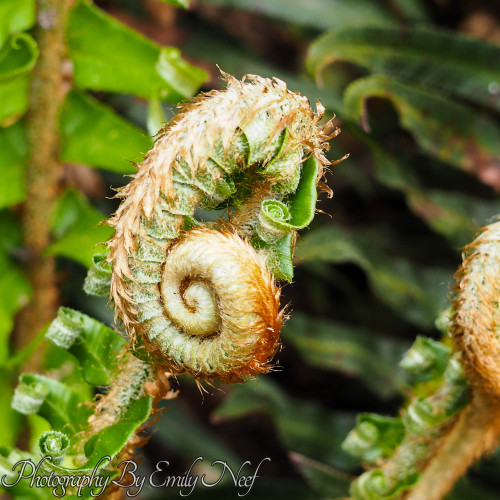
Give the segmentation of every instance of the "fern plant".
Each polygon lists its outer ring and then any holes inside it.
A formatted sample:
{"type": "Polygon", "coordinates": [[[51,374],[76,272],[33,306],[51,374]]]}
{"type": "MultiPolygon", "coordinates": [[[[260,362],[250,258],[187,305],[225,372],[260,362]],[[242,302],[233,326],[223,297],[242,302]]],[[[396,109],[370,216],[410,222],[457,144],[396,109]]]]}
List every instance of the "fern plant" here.
{"type": "MultiPolygon", "coordinates": [[[[70,490],[91,495],[85,476],[97,466],[105,483],[92,485],[93,493],[121,494],[112,484],[119,461],[136,455],[154,419],[163,418],[153,436],[191,463],[200,454],[214,460],[234,458],[234,451],[212,433],[219,426],[246,427],[257,410],[269,434],[260,442],[281,447],[271,455],[274,469],[288,477],[259,477],[252,492],[256,498],[442,498],[469,465],[496,447],[496,395],[489,347],[496,320],[487,325],[474,316],[476,305],[461,292],[472,287],[476,293],[494,272],[495,224],[469,247],[456,286],[452,311],[446,309],[447,282],[459,262],[458,252],[498,209],[498,125],[496,92],[498,45],[441,29],[433,17],[440,8],[413,1],[316,2],[209,0],[197,1],[186,15],[171,9],[190,33],[183,52],[218,76],[210,61],[241,77],[248,72],[281,79],[340,117],[343,131],[331,156],[323,148],[340,121],[323,127],[304,99],[287,90],[281,81],[256,77],[241,81],[228,77],[229,89],[196,100],[162,131],[165,105],[193,96],[209,75],[185,61],[177,49],[152,42],[88,1],[44,2],[3,0],[0,9],[0,161],[8,181],[0,185],[1,267],[0,356],[2,395],[27,416],[5,405],[0,409],[2,474],[10,485],[17,477],[11,469],[16,462],[51,455],[30,489],[30,478],[4,490],[15,498],[51,498],[51,488],[41,487],[48,476],[78,474],[82,481],[70,490]],[[191,378],[207,389],[214,381],[239,382],[272,369],[269,359],[278,350],[281,369],[254,382],[226,386],[209,418],[218,423],[209,430],[199,395],[192,405],[198,416],[184,412],[191,378]],[[93,200],[74,188],[98,177],[79,163],[103,170],[106,184],[121,185],[123,173],[135,178],[119,192],[120,206],[93,200]],[[352,159],[333,169],[335,198],[320,205],[335,217],[312,220],[322,167],[349,150],[352,159]],[[232,266],[245,301],[222,303],[206,283],[227,279],[212,267],[220,257],[232,266]],[[113,296],[120,334],[113,330],[105,300],[79,296],[84,275],[72,261],[90,269],[84,287],[91,295],[113,296]],[[181,396],[162,417],[160,399],[177,397],[175,377],[186,371],[181,396]],[[242,353],[233,349],[238,333],[249,327],[257,345],[244,340],[242,353]],[[311,45],[305,62],[320,88],[297,68],[305,45],[311,45]],[[245,19],[259,27],[259,45],[242,24],[245,19]],[[191,144],[184,131],[197,129],[203,138],[191,144]],[[63,292],[57,292],[62,273],[71,275],[63,292]],[[253,108],[262,93],[268,114],[253,108]],[[242,327],[228,311],[239,306],[242,327]],[[296,240],[295,232],[311,223],[313,227],[296,240]],[[275,51],[293,56],[276,64],[275,51]],[[291,301],[294,313],[279,311],[281,305],[291,301]],[[292,251],[301,267],[293,276],[292,251]],[[274,280],[292,281],[280,291],[274,280]],[[282,323],[284,349],[280,350],[278,336],[282,323]],[[183,300],[179,301],[170,280],[176,282],[183,300]],[[266,307],[254,311],[262,296],[266,307]],[[408,341],[420,334],[411,350],[408,341]],[[194,332],[201,321],[204,334],[194,332]],[[147,133],[134,123],[147,124],[147,133]]],[[[494,458],[446,498],[495,498],[494,458]]],[[[145,24],[136,18],[133,25],[160,39],[160,1],[143,3],[145,9],[156,9],[145,24]]],[[[99,3],[128,23],[140,7],[99,3]]],[[[216,489],[218,497],[235,495],[230,484],[216,489]]]]}
{"type": "MultiPolygon", "coordinates": [[[[39,472],[54,495],[68,492],[67,485],[50,486],[50,473],[85,476],[97,471],[112,477],[117,465],[133,456],[134,450],[142,441],[141,433],[162,399],[171,397],[169,378],[187,371],[200,381],[240,382],[270,369],[270,359],[278,347],[278,339],[283,319],[275,277],[291,281],[293,273],[292,259],[296,230],[308,226],[315,212],[318,183],[328,162],[323,153],[329,139],[338,131],[318,125],[324,110],[312,111],[306,98],[288,90],[283,82],[251,76],[240,82],[227,75],[228,90],[206,94],[189,103],[158,135],[154,146],[139,166],[131,183],[120,191],[123,202],[109,223],[116,230],[108,244],[109,254],[96,253],[84,287],[89,293],[111,297],[115,311],[129,338],[128,342],[96,320],[74,310],[62,307],[45,335],[57,347],[69,350],[79,361],[88,392],[78,393],[62,382],[39,374],[22,374],[12,400],[12,408],[25,415],[40,414],[51,427],[38,438],[39,453],[46,458],[39,472]],[[205,209],[227,209],[229,218],[205,224],[194,218],[197,205],[205,209]],[[94,406],[88,400],[90,387],[110,386],[94,406]]],[[[126,32],[89,4],[81,2],[60,14],[59,24],[46,28],[63,30],[67,15],[70,45],[73,25],[89,20],[98,25],[107,22],[122,34],[126,32]]],[[[13,480],[21,452],[13,448],[4,452],[4,471],[9,471],[3,485],[16,495],[25,495],[30,486],[42,484],[35,457],[26,459],[33,468],[29,483],[13,480]]],[[[95,49],[80,40],[75,61],[76,73],[86,80],[89,54],[82,51],[95,49]]],[[[99,487],[89,484],[83,488],[85,496],[93,495],[99,487]]],[[[105,493],[119,496],[119,485],[105,493]]],[[[44,9],[39,10],[39,23],[43,22],[44,9]]]]}

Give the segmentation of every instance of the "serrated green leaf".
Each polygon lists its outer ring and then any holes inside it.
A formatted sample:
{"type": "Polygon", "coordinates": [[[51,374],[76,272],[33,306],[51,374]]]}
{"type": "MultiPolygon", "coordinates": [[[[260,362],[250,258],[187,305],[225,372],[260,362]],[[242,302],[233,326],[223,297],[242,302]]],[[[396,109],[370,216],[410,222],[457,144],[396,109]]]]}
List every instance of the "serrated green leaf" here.
{"type": "Polygon", "coordinates": [[[349,81],[347,76],[342,72],[334,71],[328,72],[328,78],[324,78],[325,88],[320,88],[304,75],[300,75],[283,69],[255,56],[236,44],[228,44],[225,38],[212,31],[204,31],[200,29],[195,31],[183,47],[185,51],[194,57],[217,64],[227,72],[239,79],[249,73],[269,78],[276,77],[284,81],[291,90],[299,92],[309,98],[310,102],[317,102],[318,98],[328,110],[334,110],[340,116],[344,116],[342,96],[344,87],[349,81]]]}
{"type": "Polygon", "coordinates": [[[230,389],[228,395],[223,402],[223,403],[218,406],[212,414],[212,418],[216,423],[218,420],[231,419],[237,419],[256,412],[264,412],[268,409],[268,405],[266,399],[262,397],[257,390],[240,389],[238,385],[230,389]]]}
{"type": "Polygon", "coordinates": [[[415,191],[409,194],[407,199],[410,207],[414,212],[425,220],[433,230],[447,238],[455,248],[461,248],[470,242],[476,233],[478,228],[492,220],[494,216],[500,213],[500,200],[486,200],[470,196],[464,193],[439,190],[427,190],[419,192],[415,191]]]}
{"type": "Polygon", "coordinates": [[[121,348],[126,342],[117,333],[100,322],[80,312],[67,308],[61,307],[56,318],[49,328],[47,335],[53,343],[65,348],[79,360],[83,377],[87,383],[97,386],[110,384],[112,371],[117,363],[117,355],[121,348]],[[69,347],[59,344],[59,338],[62,334],[63,343],[67,336],[66,331],[75,329],[75,334],[69,347]]]}
{"type": "Polygon", "coordinates": [[[500,47],[483,39],[469,37],[455,33],[422,26],[410,28],[362,26],[330,31],[312,44],[307,60],[308,69],[317,74],[327,65],[339,60],[346,60],[361,65],[376,73],[427,86],[465,98],[477,103],[500,110],[500,70],[497,63],[500,58],[500,47]]]}
{"type": "Polygon", "coordinates": [[[478,227],[487,224],[496,214],[500,213],[500,201],[477,198],[461,192],[424,188],[412,169],[399,158],[385,150],[379,143],[352,125],[346,124],[344,129],[353,135],[370,149],[373,155],[374,163],[373,173],[376,179],[389,188],[399,190],[404,193],[409,207],[413,213],[427,223],[431,229],[447,238],[455,249],[461,248],[473,239],[478,227]]]}
{"type": "Polygon", "coordinates": [[[350,432],[342,444],[342,448],[350,454],[359,458],[364,463],[376,464],[382,458],[389,458],[400,444],[405,436],[405,428],[401,419],[397,417],[388,417],[376,414],[367,413],[358,415],[356,427],[350,432]]]}
{"type": "Polygon", "coordinates": [[[325,464],[309,458],[298,453],[290,453],[291,460],[311,487],[324,499],[345,498],[348,496],[351,479],[349,475],[340,472],[325,464]]]}
{"type": "Polygon", "coordinates": [[[447,366],[451,352],[450,348],[443,343],[423,336],[418,336],[414,343],[402,359],[399,364],[409,376],[412,383],[425,382],[433,380],[439,380],[443,375],[447,366]]]}
{"type": "Polygon", "coordinates": [[[225,7],[247,10],[272,17],[279,20],[319,30],[323,30],[353,24],[387,24],[395,21],[387,9],[380,8],[376,3],[367,0],[359,0],[354,3],[349,0],[331,0],[327,2],[323,0],[311,0],[304,2],[297,0],[203,0],[204,2],[225,7]]]}
{"type": "Polygon", "coordinates": [[[383,398],[391,397],[398,393],[403,382],[400,370],[397,369],[397,364],[405,350],[410,346],[406,343],[395,339],[384,338],[366,329],[337,322],[313,318],[297,312],[286,322],[283,333],[283,338],[291,342],[308,363],[314,366],[329,370],[337,370],[352,375],[359,376],[372,391],[383,398]]]}
{"type": "Polygon", "coordinates": [[[22,374],[19,380],[19,386],[38,384],[46,389],[46,394],[37,413],[48,421],[54,430],[60,430],[72,436],[82,428],[86,423],[91,412],[90,408],[82,404],[85,400],[80,395],[67,385],[57,380],[38,374],[22,374]]]}
{"type": "Polygon", "coordinates": [[[402,126],[410,131],[421,148],[428,154],[434,156],[451,165],[471,173],[500,190],[499,177],[492,174],[497,167],[500,154],[500,144],[497,139],[500,134],[500,128],[495,121],[480,113],[474,113],[465,106],[444,98],[438,94],[414,87],[382,76],[373,75],[355,81],[346,89],[345,100],[347,110],[354,120],[363,120],[367,128],[367,118],[364,114],[366,98],[375,96],[389,99],[397,109],[402,126]]]}
{"type": "Polygon", "coordinates": [[[94,90],[101,90],[118,93],[128,93],[149,99],[155,97],[171,102],[176,102],[184,98],[192,96],[207,77],[205,72],[189,64],[180,57],[180,50],[170,47],[161,47],[113,18],[87,1],[80,0],[70,12],[67,31],[67,39],[69,55],[73,62],[75,83],[81,87],[94,90]]]}
{"type": "Polygon", "coordinates": [[[414,22],[430,22],[431,20],[430,16],[424,3],[422,0],[390,0],[390,8],[394,9],[401,13],[406,20],[414,22]]]}
{"type": "Polygon", "coordinates": [[[8,37],[14,34],[31,28],[35,24],[36,10],[36,0],[3,0],[0,3],[0,49],[8,37]]]}
{"type": "Polygon", "coordinates": [[[413,323],[426,328],[432,327],[436,318],[447,303],[447,289],[446,284],[452,274],[452,270],[433,268],[425,269],[405,259],[387,255],[377,249],[372,240],[367,234],[352,232],[348,233],[339,226],[327,226],[307,233],[297,245],[296,256],[304,262],[318,263],[323,262],[336,263],[351,262],[362,268],[366,273],[374,293],[380,301],[384,302],[404,318],[413,323]]]}
{"type": "MultiPolygon", "coordinates": [[[[90,386],[83,378],[81,369],[77,359],[66,350],[59,347],[52,343],[45,341],[44,352],[42,367],[47,373],[58,373],[60,381],[71,388],[78,396],[82,400],[91,401],[94,394],[94,387],[90,386]]],[[[45,334],[47,329],[42,332],[45,334]]]]}
{"type": "Polygon", "coordinates": [[[92,469],[101,461],[103,457],[108,456],[112,459],[120,452],[140,426],[149,418],[152,410],[152,399],[149,395],[134,401],[118,422],[103,429],[93,436],[85,445],[85,450],[88,460],[84,467],[86,469],[92,469]]]}
{"type": "Polygon", "coordinates": [[[153,140],[142,130],[118,115],[110,108],[100,103],[88,95],[74,90],[69,92],[62,106],[60,118],[61,138],[60,159],[67,162],[82,163],[90,166],[121,173],[132,173],[136,171],[132,161],[141,161],[144,153],[148,151],[153,144],[153,140]]]}
{"type": "Polygon", "coordinates": [[[91,385],[100,386],[109,384],[112,371],[117,362],[117,355],[121,348],[126,342],[119,334],[98,321],[86,315],[80,313],[84,320],[83,331],[69,350],[79,361],[82,369],[82,374],[85,380],[91,385]]]}
{"type": "Polygon", "coordinates": [[[52,223],[52,230],[58,239],[45,250],[47,255],[63,256],[79,262],[86,267],[90,267],[95,246],[107,240],[112,235],[112,228],[100,224],[104,221],[104,216],[90,204],[82,194],[69,189],[57,202],[52,223]]]}
{"type": "Polygon", "coordinates": [[[29,103],[29,91],[30,77],[29,72],[35,65],[38,55],[38,49],[35,41],[29,34],[21,33],[12,36],[4,45],[0,50],[0,124],[7,121],[20,116],[28,109],[29,103]]]}

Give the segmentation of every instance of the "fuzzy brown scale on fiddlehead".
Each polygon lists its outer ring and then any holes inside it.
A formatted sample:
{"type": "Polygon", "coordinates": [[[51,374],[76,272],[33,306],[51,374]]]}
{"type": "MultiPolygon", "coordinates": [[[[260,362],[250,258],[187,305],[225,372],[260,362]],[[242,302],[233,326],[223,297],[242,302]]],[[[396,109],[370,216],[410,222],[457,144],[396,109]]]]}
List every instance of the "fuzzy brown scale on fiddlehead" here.
{"type": "Polygon", "coordinates": [[[226,75],[228,90],[210,92],[189,103],[159,134],[156,142],[130,183],[118,193],[123,201],[110,223],[117,231],[109,243],[112,268],[111,292],[116,312],[132,337],[139,338],[156,360],[162,360],[174,374],[187,371],[199,378],[238,381],[269,369],[268,359],[276,350],[283,316],[279,309],[279,292],[270,269],[276,268],[276,260],[271,254],[270,246],[283,242],[293,246],[295,230],[308,224],[313,215],[299,217],[291,213],[293,195],[301,198],[296,206],[304,202],[298,188],[303,179],[306,160],[315,162],[314,179],[314,200],[323,165],[328,163],[324,155],[329,137],[318,123],[324,111],[320,104],[315,115],[306,98],[288,90],[282,81],[249,76],[240,82],[226,75]],[[230,221],[202,225],[194,219],[195,207],[214,208],[224,203],[231,208],[230,221]]]}
{"type": "Polygon", "coordinates": [[[455,298],[453,306],[455,313],[453,333],[452,334],[456,350],[461,353],[461,359],[464,364],[468,377],[476,390],[492,398],[500,399],[500,367],[498,362],[500,355],[500,221],[486,227],[474,241],[464,249],[463,263],[456,275],[455,298]]]}

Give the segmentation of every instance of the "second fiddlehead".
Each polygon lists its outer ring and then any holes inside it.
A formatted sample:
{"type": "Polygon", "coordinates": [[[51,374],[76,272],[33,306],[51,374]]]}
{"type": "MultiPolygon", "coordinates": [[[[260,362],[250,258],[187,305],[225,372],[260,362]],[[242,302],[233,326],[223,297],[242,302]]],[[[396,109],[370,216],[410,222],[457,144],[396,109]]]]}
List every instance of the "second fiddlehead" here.
{"type": "Polygon", "coordinates": [[[422,478],[416,489],[407,497],[411,500],[436,500],[442,498],[452,487],[458,478],[464,474],[470,465],[485,454],[494,450],[500,436],[500,372],[498,366],[500,347],[498,335],[500,328],[500,223],[496,222],[485,227],[474,241],[464,249],[463,262],[456,275],[453,306],[454,314],[451,325],[451,332],[455,350],[464,368],[471,390],[470,402],[462,412],[456,424],[445,437],[434,457],[422,474],[422,478]]]}
{"type": "MultiPolygon", "coordinates": [[[[500,315],[499,309],[500,297],[499,277],[500,267],[500,223],[496,222],[484,228],[476,239],[464,249],[463,262],[457,273],[453,305],[448,330],[453,338],[454,354],[443,344],[420,337],[401,365],[413,375],[417,384],[430,383],[430,395],[424,399],[415,397],[400,420],[396,420],[399,439],[389,450],[383,447],[383,437],[378,419],[370,418],[370,427],[362,421],[345,442],[346,449],[368,462],[368,456],[375,456],[379,459],[371,462],[376,466],[352,482],[351,493],[353,500],[386,500],[395,498],[409,500],[441,500],[473,462],[494,449],[500,436],[500,381],[498,368],[500,315]],[[380,461],[383,452],[386,456],[380,461]]],[[[425,392],[427,387],[417,386],[419,393],[425,392]]]]}
{"type": "Polygon", "coordinates": [[[456,279],[454,308],[455,312],[453,338],[456,348],[461,354],[461,358],[469,378],[473,382],[475,390],[491,398],[500,400],[500,369],[498,363],[500,355],[500,345],[498,337],[500,325],[500,285],[499,281],[500,269],[500,221],[486,227],[480,235],[468,246],[464,250],[464,258],[463,263],[457,274],[456,279]]]}

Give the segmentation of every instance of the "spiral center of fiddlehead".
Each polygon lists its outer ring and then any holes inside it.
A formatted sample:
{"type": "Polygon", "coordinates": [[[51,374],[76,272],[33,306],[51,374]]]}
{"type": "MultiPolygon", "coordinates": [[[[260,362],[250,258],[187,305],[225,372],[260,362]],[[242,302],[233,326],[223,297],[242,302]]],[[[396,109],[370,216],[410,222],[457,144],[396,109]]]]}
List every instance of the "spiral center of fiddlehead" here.
{"type": "Polygon", "coordinates": [[[259,268],[262,264],[246,245],[242,245],[240,239],[230,234],[207,230],[203,231],[198,230],[190,232],[167,256],[161,289],[161,293],[167,315],[189,335],[208,335],[219,332],[246,330],[259,321],[259,309],[253,312],[245,311],[240,302],[244,300],[257,303],[260,297],[253,297],[247,292],[250,284],[263,287],[267,285],[259,268]],[[190,276],[194,277],[190,283],[190,276]]]}
{"type": "Polygon", "coordinates": [[[178,324],[182,324],[185,332],[191,335],[209,335],[217,332],[220,326],[220,315],[216,295],[214,290],[210,283],[205,281],[192,281],[184,286],[181,293],[175,292],[175,285],[168,281],[167,273],[165,273],[162,291],[162,295],[166,309],[171,318],[178,324]]]}

